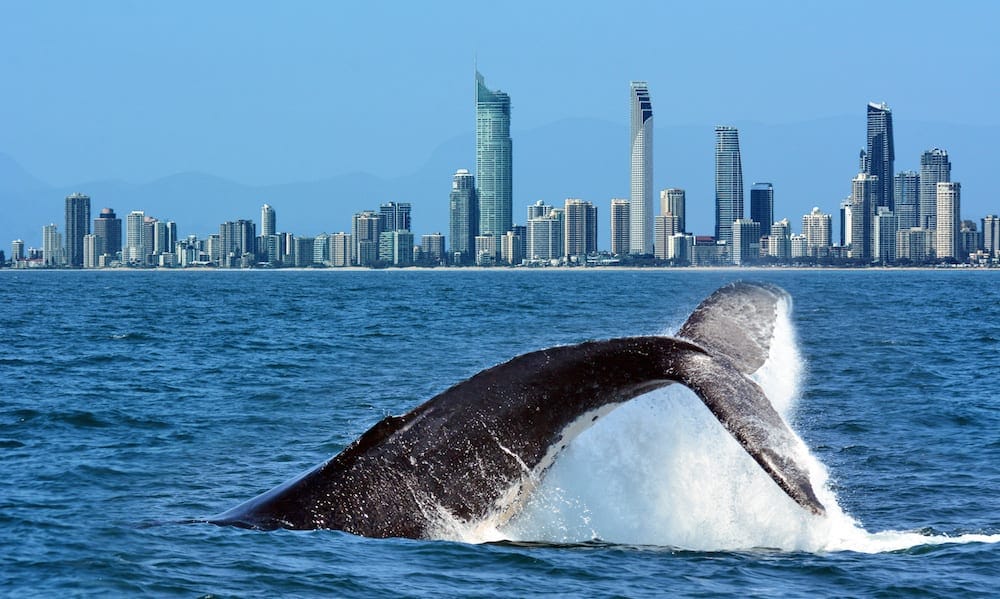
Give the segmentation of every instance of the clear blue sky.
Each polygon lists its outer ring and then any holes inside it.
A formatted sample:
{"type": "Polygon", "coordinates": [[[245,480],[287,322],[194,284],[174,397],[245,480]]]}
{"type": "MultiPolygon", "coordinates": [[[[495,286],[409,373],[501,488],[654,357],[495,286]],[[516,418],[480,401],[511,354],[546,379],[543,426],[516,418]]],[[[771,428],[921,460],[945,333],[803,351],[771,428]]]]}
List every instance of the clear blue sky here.
{"type": "Polygon", "coordinates": [[[658,126],[751,121],[774,124],[861,113],[867,100],[887,100],[898,119],[1000,125],[1000,50],[996,41],[1000,2],[632,2],[628,3],[544,2],[269,2],[23,1],[0,0],[0,149],[45,182],[60,185],[111,178],[140,182],[182,171],[196,170],[255,185],[321,178],[358,170],[391,177],[415,170],[438,144],[474,130],[472,71],[476,58],[490,85],[512,93],[514,133],[570,117],[588,117],[626,124],[628,80],[644,79],[650,82],[658,126]]]}

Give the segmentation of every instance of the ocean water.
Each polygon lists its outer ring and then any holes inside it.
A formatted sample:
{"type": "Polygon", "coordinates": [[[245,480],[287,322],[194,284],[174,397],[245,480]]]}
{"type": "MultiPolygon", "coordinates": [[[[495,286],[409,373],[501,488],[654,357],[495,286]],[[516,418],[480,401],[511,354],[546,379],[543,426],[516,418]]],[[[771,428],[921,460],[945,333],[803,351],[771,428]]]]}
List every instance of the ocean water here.
{"type": "Polygon", "coordinates": [[[0,594],[15,596],[113,595],[248,596],[717,596],[993,596],[1000,575],[1000,271],[946,271],[436,270],[349,272],[0,272],[0,594]],[[830,515],[811,517],[784,496],[687,390],[676,386],[633,400],[582,435],[566,450],[519,516],[503,527],[456,528],[433,540],[365,539],[334,531],[252,531],[187,522],[217,514],[312,467],[340,450],[386,414],[401,414],[465,378],[526,351],[591,339],[674,332],[703,297],[733,279],[769,281],[786,289],[794,300],[779,326],[780,342],[757,379],[803,441],[801,450],[830,515]]]}

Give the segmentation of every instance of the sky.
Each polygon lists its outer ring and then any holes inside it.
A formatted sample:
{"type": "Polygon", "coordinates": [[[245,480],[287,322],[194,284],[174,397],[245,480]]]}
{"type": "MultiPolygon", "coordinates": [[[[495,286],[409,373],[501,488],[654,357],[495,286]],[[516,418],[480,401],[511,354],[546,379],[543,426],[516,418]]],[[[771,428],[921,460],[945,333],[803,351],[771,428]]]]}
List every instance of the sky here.
{"type": "Polygon", "coordinates": [[[995,40],[1000,2],[781,2],[416,2],[90,1],[0,1],[0,149],[38,179],[54,186],[113,179],[139,183],[180,172],[198,171],[253,185],[308,181],[359,171],[392,178],[417,170],[440,144],[474,131],[473,70],[477,64],[491,86],[512,94],[512,135],[568,118],[590,118],[628,125],[628,81],[642,78],[650,83],[657,127],[747,122],[781,124],[863,113],[867,101],[887,101],[898,120],[1000,125],[1000,50],[995,40]]]}

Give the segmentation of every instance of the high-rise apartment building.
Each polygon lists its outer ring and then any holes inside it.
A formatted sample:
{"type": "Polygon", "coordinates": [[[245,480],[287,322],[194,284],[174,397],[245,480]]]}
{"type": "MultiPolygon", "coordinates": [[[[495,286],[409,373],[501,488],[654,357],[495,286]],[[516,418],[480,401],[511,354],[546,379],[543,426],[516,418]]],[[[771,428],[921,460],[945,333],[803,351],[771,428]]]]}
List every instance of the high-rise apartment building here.
{"type": "Polygon", "coordinates": [[[670,249],[670,238],[680,232],[680,218],[671,214],[660,214],[655,217],[654,222],[654,257],[661,260],[667,260],[671,258],[670,249]]]}
{"type": "Polygon", "coordinates": [[[894,209],[893,189],[894,173],[894,151],[892,113],[888,106],[884,103],[869,103],[867,109],[867,142],[866,147],[868,168],[862,172],[879,177],[873,189],[875,206],[887,206],[890,210],[894,209]]]}
{"type": "Polygon", "coordinates": [[[760,255],[761,224],[753,219],[737,219],[733,225],[733,242],[731,250],[732,259],[734,264],[743,266],[757,262],[760,255]]]}
{"type": "Polygon", "coordinates": [[[1000,256],[1000,216],[996,215],[988,215],[982,219],[983,250],[990,256],[994,258],[1000,256]]]}
{"type": "Polygon", "coordinates": [[[458,169],[453,177],[452,188],[449,197],[449,235],[450,249],[449,253],[452,261],[457,265],[470,264],[474,262],[474,249],[475,238],[478,234],[479,219],[474,176],[465,169],[458,169]]]}
{"type": "Polygon", "coordinates": [[[775,258],[780,263],[788,262],[791,258],[791,231],[790,224],[787,218],[776,222],[772,223],[768,237],[768,256],[775,258]]]}
{"type": "Polygon", "coordinates": [[[146,245],[144,224],[145,222],[145,215],[143,211],[131,211],[126,219],[126,241],[123,249],[122,262],[126,264],[144,266],[146,262],[146,254],[145,249],[146,245]]]}
{"type": "Polygon", "coordinates": [[[265,203],[261,209],[261,237],[267,237],[276,234],[276,212],[270,205],[265,203]]]}
{"type": "Polygon", "coordinates": [[[401,230],[411,231],[411,203],[405,203],[389,202],[381,205],[379,211],[382,222],[381,230],[390,232],[401,230]]]}
{"type": "Polygon", "coordinates": [[[750,192],[750,219],[762,225],[762,227],[769,228],[774,221],[774,199],[773,184],[766,182],[754,183],[750,192]]]}
{"type": "Polygon", "coordinates": [[[629,254],[653,254],[653,114],[648,86],[645,81],[632,81],[630,85],[631,129],[631,195],[629,213],[629,254]]]}
{"type": "Polygon", "coordinates": [[[352,238],[354,245],[354,258],[357,265],[362,266],[369,266],[378,260],[379,256],[380,227],[382,220],[377,212],[371,211],[363,211],[354,215],[352,219],[352,238]]]}
{"type": "Polygon", "coordinates": [[[20,239],[12,240],[11,253],[11,262],[16,265],[16,263],[20,261],[25,259],[24,241],[20,239]]]}
{"type": "Polygon", "coordinates": [[[577,199],[566,199],[564,209],[564,236],[565,254],[567,258],[575,256],[583,258],[589,254],[597,252],[597,209],[592,203],[577,199]]]}
{"type": "Polygon", "coordinates": [[[510,229],[512,225],[512,141],[510,135],[510,97],[504,92],[487,88],[483,77],[477,70],[475,99],[476,103],[476,191],[479,204],[479,234],[491,234],[498,237],[510,229]]]}
{"type": "Polygon", "coordinates": [[[878,180],[876,176],[860,172],[852,182],[852,192],[850,202],[850,243],[849,258],[867,261],[872,260],[872,246],[873,222],[875,206],[875,194],[877,190],[878,180]]]}
{"type": "Polygon", "coordinates": [[[824,255],[828,252],[831,245],[832,217],[828,214],[824,214],[818,207],[814,207],[809,214],[803,215],[802,220],[802,230],[806,240],[807,255],[816,257],[824,255]]]}
{"type": "Polygon", "coordinates": [[[668,188],[660,192],[661,210],[661,214],[676,216],[679,220],[679,232],[686,232],[686,227],[685,215],[686,209],[686,193],[684,189],[676,188],[668,188]]]}
{"type": "Polygon", "coordinates": [[[913,171],[903,171],[895,175],[893,191],[894,203],[894,209],[900,229],[907,229],[919,226],[919,174],[913,171]]]}
{"type": "MultiPolygon", "coordinates": [[[[733,222],[743,218],[744,197],[743,192],[743,180],[738,131],[735,127],[719,126],[716,130],[716,167],[715,171],[716,187],[716,211],[715,236],[717,241],[722,241],[731,246],[733,242],[732,231],[733,222]]],[[[768,226],[765,222],[761,225],[768,226]]]]}
{"type": "Polygon", "coordinates": [[[896,260],[896,253],[898,221],[894,213],[886,206],[878,206],[873,221],[873,237],[872,260],[881,264],[893,264],[896,260]]]}
{"type": "Polygon", "coordinates": [[[339,232],[329,236],[328,241],[330,248],[330,262],[332,267],[345,267],[350,266],[353,262],[353,247],[351,235],[344,232],[339,232]]]}
{"type": "Polygon", "coordinates": [[[65,263],[65,249],[62,242],[62,235],[58,232],[57,227],[54,223],[44,226],[42,234],[43,240],[42,252],[43,264],[50,267],[61,266],[65,263]]]}
{"type": "Polygon", "coordinates": [[[560,258],[565,255],[564,235],[564,211],[553,207],[544,215],[527,220],[527,259],[532,260],[546,261],[560,258]]]}
{"type": "Polygon", "coordinates": [[[611,204],[610,232],[611,240],[611,252],[613,255],[622,256],[629,254],[630,234],[630,201],[626,199],[612,199],[611,204]]]}
{"type": "Polygon", "coordinates": [[[422,255],[425,260],[430,263],[441,265],[445,264],[446,260],[445,245],[445,238],[440,232],[422,235],[420,245],[422,255]]]}
{"type": "Polygon", "coordinates": [[[951,166],[947,151],[936,148],[923,152],[920,161],[919,186],[919,226],[929,230],[936,230],[937,208],[936,204],[937,194],[937,183],[942,182],[950,182],[951,166]]]}
{"type": "Polygon", "coordinates": [[[937,184],[936,193],[936,254],[938,259],[955,259],[960,257],[959,249],[960,213],[960,183],[956,182],[942,181],[937,184]]]}
{"type": "Polygon", "coordinates": [[[102,208],[98,218],[94,219],[93,224],[93,229],[94,235],[101,239],[98,243],[100,253],[115,257],[122,249],[122,221],[116,215],[113,209],[109,208],[102,208]]]}
{"type": "Polygon", "coordinates": [[[90,233],[90,197],[81,193],[72,193],[65,198],[65,221],[66,225],[65,232],[65,252],[67,264],[72,267],[82,267],[84,259],[83,246],[83,237],[90,233]]]}

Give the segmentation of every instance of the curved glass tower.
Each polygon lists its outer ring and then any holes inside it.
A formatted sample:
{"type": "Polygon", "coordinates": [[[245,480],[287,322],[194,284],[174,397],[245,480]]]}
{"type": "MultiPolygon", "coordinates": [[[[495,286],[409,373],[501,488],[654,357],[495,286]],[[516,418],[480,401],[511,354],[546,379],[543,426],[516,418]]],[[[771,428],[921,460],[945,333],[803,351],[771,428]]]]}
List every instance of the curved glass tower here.
{"type": "Polygon", "coordinates": [[[867,109],[867,168],[862,172],[879,177],[874,193],[875,206],[888,206],[890,210],[894,209],[893,185],[894,171],[894,150],[892,120],[892,112],[885,103],[869,103],[867,109]]]}
{"type": "Polygon", "coordinates": [[[629,238],[629,254],[653,254],[653,185],[652,181],[653,161],[653,115],[647,82],[641,81],[632,81],[630,85],[631,115],[631,198],[629,206],[630,233],[629,238]]]}
{"type": "Polygon", "coordinates": [[[487,89],[482,75],[476,70],[476,172],[475,177],[479,207],[479,235],[491,234],[498,237],[510,230],[512,225],[512,141],[510,135],[510,97],[502,91],[487,89]]]}

